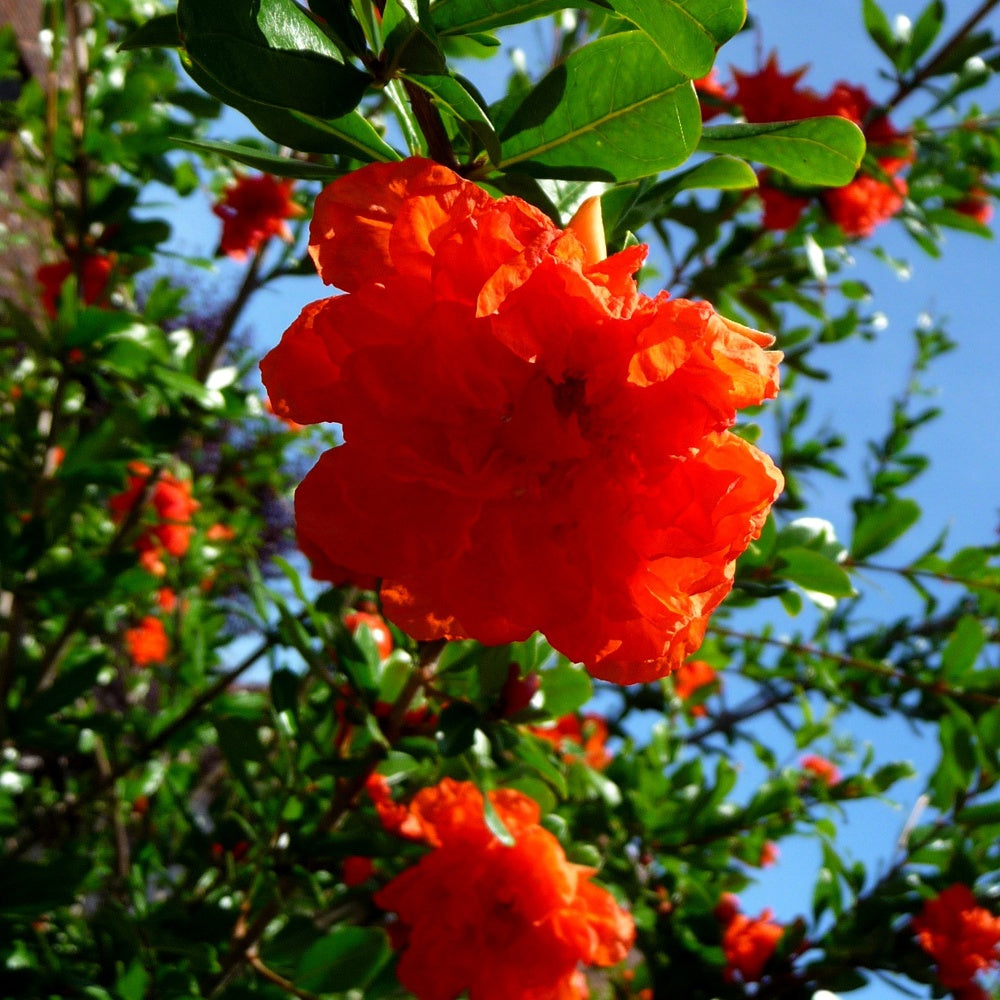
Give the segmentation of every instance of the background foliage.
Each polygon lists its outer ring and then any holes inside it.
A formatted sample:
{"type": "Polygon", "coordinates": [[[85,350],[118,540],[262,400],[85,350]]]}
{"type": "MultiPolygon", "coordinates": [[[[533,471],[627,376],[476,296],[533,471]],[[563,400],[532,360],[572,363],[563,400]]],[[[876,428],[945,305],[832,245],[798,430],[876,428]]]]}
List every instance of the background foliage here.
{"type": "MultiPolygon", "coordinates": [[[[938,415],[924,392],[953,339],[933,318],[913,331],[913,368],[887,379],[888,425],[873,430],[849,537],[838,538],[815,501],[831,478],[844,478],[841,428],[815,429],[816,350],[881,336],[876,302],[850,269],[851,238],[827,214],[820,189],[848,185],[865,151],[860,128],[840,116],[774,123],[702,119],[727,101],[692,87],[745,22],[740,3],[615,0],[567,8],[559,1],[330,2],[179,0],[176,10],[137,0],[43,4],[46,73],[30,72],[12,28],[0,32],[11,212],[30,223],[7,249],[13,274],[0,313],[0,838],[0,991],[7,996],[166,997],[401,996],[385,919],[371,895],[420,854],[383,830],[365,783],[377,770],[403,800],[446,775],[531,794],[572,860],[591,865],[637,922],[637,944],[625,964],[591,979],[595,996],[796,997],[853,990],[876,979],[922,996],[945,992],[909,921],[926,900],[958,881],[996,912],[1000,799],[999,565],[996,539],[956,550],[921,519],[922,428],[938,415]],[[737,582],[697,658],[715,671],[713,683],[685,690],[679,677],[625,689],[597,683],[538,638],[508,647],[422,647],[377,617],[374,594],[315,586],[294,549],[290,493],[336,429],[297,430],[266,412],[241,322],[250,299],[279,278],[311,272],[303,247],[308,214],[288,214],[289,242],[267,235],[247,253],[239,289],[224,302],[211,289],[214,246],[203,247],[204,290],[181,287],[164,250],[177,209],[197,190],[217,193],[247,169],[295,179],[294,200],[307,211],[321,181],[409,154],[429,155],[498,192],[518,193],[563,224],[587,194],[601,193],[610,250],[639,238],[655,248],[647,287],[710,300],[723,314],[775,333],[786,356],[781,396],[739,431],[766,444],[788,480],[771,521],[739,564],[737,582]],[[718,906],[725,894],[745,891],[781,841],[806,835],[819,843],[822,865],[796,886],[800,908],[759,977],[733,976],[718,906]],[[843,821],[859,801],[905,802],[884,835],[891,866],[872,872],[843,851],[843,821]],[[936,765],[923,772],[865,743],[871,720],[906,719],[941,748],[936,765]],[[496,34],[536,16],[548,18],[549,65],[510,66],[496,34]],[[587,711],[607,721],[610,760],[587,722],[593,754],[538,734],[538,727],[587,711]],[[809,204],[789,230],[763,226],[757,174],[809,204]],[[873,613],[865,596],[889,577],[900,596],[891,613],[873,613]],[[475,82],[486,70],[505,73],[505,96],[487,105],[475,82]],[[257,131],[235,141],[223,105],[241,111],[257,131]],[[913,533],[938,539],[914,556],[900,556],[913,533]]],[[[908,138],[907,195],[887,227],[906,227],[914,254],[938,254],[947,226],[983,235],[1000,159],[996,109],[977,103],[1000,62],[989,2],[968,13],[934,0],[908,28],[866,0],[857,11],[880,55],[885,89],[871,99],[908,138]]],[[[871,152],[864,167],[885,181],[871,152]]]]}

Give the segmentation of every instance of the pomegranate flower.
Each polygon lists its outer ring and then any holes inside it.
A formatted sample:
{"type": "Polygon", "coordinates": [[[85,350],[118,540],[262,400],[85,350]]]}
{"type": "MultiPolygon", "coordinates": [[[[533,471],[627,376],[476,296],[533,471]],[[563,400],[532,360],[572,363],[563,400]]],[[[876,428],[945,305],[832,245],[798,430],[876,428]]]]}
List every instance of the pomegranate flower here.
{"type": "Polygon", "coordinates": [[[167,657],[169,650],[169,641],[162,621],[154,616],[145,616],[136,627],[126,630],[125,635],[126,648],[134,665],[140,667],[155,663],[162,663],[167,657]]]}
{"type": "MultiPolygon", "coordinates": [[[[114,265],[114,256],[99,254],[84,254],[80,262],[78,298],[86,305],[92,305],[99,302],[105,297],[114,265]]],[[[74,265],[69,259],[40,266],[36,272],[36,279],[42,288],[41,301],[46,314],[51,318],[56,318],[63,285],[74,272],[74,265]]]]}
{"type": "Polygon", "coordinates": [[[375,895],[376,904],[398,915],[404,943],[398,970],[399,981],[421,1000],[452,1000],[467,990],[470,1000],[578,1000],[588,995],[579,965],[613,966],[625,957],[634,939],[633,921],[608,892],[592,883],[593,869],[568,862],[556,837],[539,825],[540,811],[535,801],[512,789],[489,792],[489,800],[515,842],[507,847],[485,826],[483,796],[473,784],[445,779],[437,786],[419,791],[408,808],[401,832],[434,848],[375,895]]]}
{"type": "Polygon", "coordinates": [[[920,914],[913,918],[912,925],[920,947],[933,958],[938,968],[938,979],[943,986],[958,993],[973,992],[974,978],[978,973],[1000,965],[1000,918],[976,903],[975,897],[968,887],[961,883],[950,886],[933,899],[925,901],[920,914]]]}
{"type": "Polygon", "coordinates": [[[446,168],[423,159],[367,166],[331,184],[318,198],[309,246],[321,277],[348,293],[309,304],[261,366],[274,410],[299,422],[341,422],[346,444],[325,453],[296,492],[298,539],[319,578],[370,587],[380,580],[384,615],[418,640],[473,638],[489,645],[520,641],[541,630],[554,647],[606,679],[628,684],[665,675],[701,642],[710,614],[732,588],[735,560],[759,532],[784,480],[768,457],[729,431],[737,409],[776,395],[778,354],[765,351],[772,338],[723,319],[706,303],[641,295],[632,277],[647,251],[635,246],[604,260],[592,223],[576,220],[565,232],[520,198],[496,199],[446,168]]]}
{"type": "Polygon", "coordinates": [[[233,185],[228,187],[212,210],[223,222],[220,251],[237,260],[244,260],[248,252],[257,250],[268,238],[275,235],[289,242],[292,236],[285,220],[303,214],[303,209],[292,200],[291,193],[294,180],[280,179],[267,174],[252,177],[238,174],[233,185]]]}

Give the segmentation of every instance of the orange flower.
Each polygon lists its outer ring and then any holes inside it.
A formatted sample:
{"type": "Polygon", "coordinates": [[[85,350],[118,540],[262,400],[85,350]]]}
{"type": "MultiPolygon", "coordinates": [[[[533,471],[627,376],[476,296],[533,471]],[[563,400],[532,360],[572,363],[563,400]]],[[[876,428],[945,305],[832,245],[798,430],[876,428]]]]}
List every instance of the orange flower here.
{"type": "Polygon", "coordinates": [[[303,214],[303,209],[292,200],[291,193],[294,181],[290,179],[280,179],[267,174],[252,177],[237,174],[234,186],[228,187],[212,210],[223,222],[223,230],[220,242],[221,251],[234,259],[245,260],[248,251],[256,251],[270,236],[278,236],[287,241],[291,240],[292,236],[285,220],[303,214]]]}
{"type": "Polygon", "coordinates": [[[724,86],[719,79],[717,69],[713,67],[709,74],[693,81],[696,92],[699,97],[702,121],[706,123],[724,113],[724,106],[731,102],[729,96],[724,86]],[[710,98],[706,103],[705,97],[710,98]]]}
{"type": "Polygon", "coordinates": [[[1000,919],[985,908],[977,905],[975,897],[966,885],[958,883],[946,889],[933,899],[925,901],[921,913],[913,918],[912,925],[921,948],[929,954],[937,964],[939,982],[951,991],[975,990],[974,976],[978,973],[1000,964],[1000,919]]]}
{"type": "Polygon", "coordinates": [[[540,629],[556,648],[604,678],[627,684],[664,676],[701,642],[710,614],[731,589],[735,560],[759,532],[783,479],[768,457],[728,431],[738,409],[776,395],[778,355],[764,350],[772,338],[723,319],[708,304],[640,295],[632,277],[647,252],[636,246],[603,260],[595,239],[557,228],[536,209],[513,196],[497,200],[446,168],[423,159],[367,166],[331,184],[318,198],[309,247],[322,278],[348,293],[310,304],[260,366],[275,412],[300,422],[340,421],[347,443],[323,455],[295,495],[299,541],[319,577],[368,587],[379,579],[385,616],[417,639],[473,637],[490,645],[520,640],[540,629]]]}
{"type": "Polygon", "coordinates": [[[989,192],[980,186],[976,185],[971,187],[965,197],[953,205],[954,210],[973,219],[983,225],[988,225],[993,216],[993,206],[991,202],[989,192]]]}
{"type": "Polygon", "coordinates": [[[803,757],[799,763],[800,768],[809,772],[829,787],[840,782],[841,776],[839,769],[831,762],[825,758],[818,755],[811,754],[803,757]]]}
{"type": "Polygon", "coordinates": [[[767,174],[761,174],[760,186],[757,192],[763,204],[762,225],[770,231],[783,231],[793,228],[810,203],[808,198],[797,196],[770,184],[766,178],[767,174]]]}
{"type": "MultiPolygon", "coordinates": [[[[104,297],[114,264],[114,257],[100,254],[84,254],[80,262],[80,269],[78,295],[85,305],[91,305],[98,302],[104,297]]],[[[74,264],[68,260],[40,266],[36,272],[36,279],[42,287],[41,299],[43,307],[50,318],[55,318],[57,314],[62,288],[67,279],[74,274],[74,264]]]]}
{"type": "Polygon", "coordinates": [[[606,767],[612,759],[606,747],[607,740],[609,733],[607,723],[603,717],[592,713],[585,713],[580,716],[574,714],[563,716],[552,725],[529,727],[529,731],[553,744],[563,755],[564,759],[569,762],[580,759],[576,749],[583,747],[583,761],[593,769],[600,770],[606,767]]]}
{"type": "MultiPolygon", "coordinates": [[[[683,701],[691,697],[693,693],[705,687],[717,684],[717,673],[708,663],[698,660],[693,660],[681,665],[673,675],[674,691],[675,695],[683,701]]],[[[703,703],[690,707],[691,714],[695,716],[706,716],[706,709],[703,703]]]]}
{"type": "Polygon", "coordinates": [[[722,944],[726,959],[724,978],[729,982],[736,980],[746,983],[759,981],[768,962],[773,955],[785,929],[772,920],[773,912],[766,907],[756,919],[740,913],[734,913],[724,929],[722,944]]]}
{"type": "Polygon", "coordinates": [[[353,611],[344,616],[344,624],[355,635],[363,624],[367,626],[383,660],[392,653],[394,646],[392,635],[383,618],[378,614],[360,611],[353,611]]]}
{"type": "Polygon", "coordinates": [[[145,616],[137,627],[125,631],[125,640],[129,655],[134,665],[141,667],[153,663],[162,663],[169,653],[169,642],[162,621],[152,616],[145,616]]]}
{"type": "Polygon", "coordinates": [[[759,867],[764,868],[770,867],[777,863],[780,856],[778,845],[771,841],[766,841],[762,847],[758,863],[759,867]]]}
{"type": "Polygon", "coordinates": [[[778,65],[776,53],[772,52],[764,66],[751,74],[732,69],[734,87],[730,99],[740,110],[747,122],[760,123],[800,120],[822,114],[819,96],[810,90],[800,87],[800,82],[809,67],[801,67],[786,74],[782,73],[778,65]]]}
{"type": "Polygon", "coordinates": [[[206,533],[206,540],[211,542],[230,541],[236,537],[236,531],[231,527],[221,523],[217,523],[210,526],[206,533]]]}
{"type": "MultiPolygon", "coordinates": [[[[157,523],[143,531],[135,543],[142,565],[159,577],[166,572],[161,558],[164,552],[178,558],[187,552],[195,528],[190,524],[191,515],[200,505],[191,496],[191,482],[179,480],[168,472],[163,472],[155,480],[147,500],[155,510],[157,523]]],[[[145,490],[152,470],[144,463],[132,461],[126,490],[110,498],[109,506],[116,521],[121,521],[127,516],[145,490]]]]}
{"type": "Polygon", "coordinates": [[[588,996],[578,964],[611,966],[625,958],[634,938],[633,921],[608,892],[589,881],[594,870],[568,862],[558,840],[540,825],[538,804],[515,790],[488,792],[491,803],[516,842],[505,847],[484,824],[482,794],[470,783],[444,779],[438,786],[420,791],[411,803],[412,835],[435,848],[376,894],[375,903],[397,914],[403,930],[403,952],[397,969],[400,982],[421,1000],[451,1000],[468,990],[469,1000],[574,1000],[588,996]]]}

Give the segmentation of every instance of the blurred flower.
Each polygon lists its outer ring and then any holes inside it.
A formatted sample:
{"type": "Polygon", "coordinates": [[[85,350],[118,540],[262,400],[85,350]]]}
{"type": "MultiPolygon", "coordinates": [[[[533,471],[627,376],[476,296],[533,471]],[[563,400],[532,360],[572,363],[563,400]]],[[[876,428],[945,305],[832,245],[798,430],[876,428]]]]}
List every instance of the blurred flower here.
{"type": "Polygon", "coordinates": [[[362,626],[367,626],[378,649],[380,657],[383,661],[392,653],[394,645],[392,635],[381,615],[373,613],[358,611],[353,611],[345,615],[344,622],[347,628],[355,635],[362,626]]]}
{"type": "Polygon", "coordinates": [[[819,98],[813,91],[800,87],[800,81],[807,71],[809,66],[801,67],[786,74],[779,69],[776,53],[772,53],[763,67],[753,72],[745,72],[732,68],[733,87],[728,99],[736,105],[748,122],[759,123],[801,120],[818,114],[819,98]]]}
{"type": "Polygon", "coordinates": [[[762,847],[758,862],[758,866],[762,868],[767,868],[773,866],[779,860],[780,854],[778,846],[772,841],[766,841],[762,847]]]}
{"type": "Polygon", "coordinates": [[[133,664],[140,667],[155,663],[162,663],[167,657],[169,650],[169,641],[162,621],[152,616],[145,616],[136,627],[125,630],[125,641],[128,652],[133,664]]]}
{"type": "Polygon", "coordinates": [[[723,319],[706,303],[641,295],[632,278],[647,250],[634,246],[604,260],[594,218],[560,231],[537,209],[514,197],[497,199],[438,164],[417,158],[365,167],[334,182],[318,198],[309,247],[322,278],[348,293],[310,304],[260,366],[275,412],[300,422],[335,421],[343,425],[345,444],[324,454],[296,492],[298,539],[319,578],[371,588],[379,579],[385,616],[418,640],[473,638],[490,645],[522,640],[539,629],[557,649],[605,679],[628,684],[664,676],[701,643],[710,614],[731,589],[735,560],[759,532],[783,479],[768,457],[729,431],[737,409],[776,395],[778,355],[765,351],[772,338],[723,319]]]}
{"type": "Polygon", "coordinates": [[[157,603],[164,612],[171,613],[176,609],[178,602],[176,594],[171,588],[167,587],[158,588],[157,595],[157,603]]]}
{"type": "MultiPolygon", "coordinates": [[[[839,80],[825,97],[800,85],[807,66],[785,74],[780,71],[776,55],[772,53],[764,67],[750,74],[733,69],[733,87],[728,96],[750,123],[793,121],[822,116],[837,116],[850,120],[864,131],[869,153],[876,159],[879,175],[861,170],[848,185],[820,190],[819,198],[827,215],[848,237],[868,237],[878,225],[899,212],[907,194],[907,184],[897,173],[913,161],[914,151],[911,138],[895,129],[864,88],[839,80]]],[[[807,191],[800,196],[783,188],[775,188],[766,171],[761,175],[759,193],[764,205],[763,225],[769,230],[786,230],[792,228],[809,202],[807,191]]]]}
{"type": "Polygon", "coordinates": [[[772,185],[768,179],[770,175],[766,172],[761,174],[760,185],[758,193],[763,205],[763,214],[762,223],[765,228],[772,231],[783,231],[793,228],[810,203],[808,198],[795,195],[772,185]]]}
{"type": "Polygon", "coordinates": [[[266,174],[251,176],[237,174],[233,185],[225,190],[221,199],[211,210],[224,222],[220,245],[221,252],[235,259],[244,261],[249,251],[256,251],[270,236],[278,236],[287,241],[293,238],[285,220],[303,214],[303,209],[292,200],[291,193],[294,183],[293,179],[282,179],[266,174]]]}
{"type": "Polygon", "coordinates": [[[785,929],[773,920],[773,912],[766,907],[756,919],[735,911],[728,920],[723,933],[722,946],[726,959],[724,977],[727,982],[738,981],[746,983],[759,981],[768,962],[773,955],[785,929]]]}
{"type": "Polygon", "coordinates": [[[992,220],[994,209],[989,193],[980,186],[972,186],[965,197],[952,206],[954,210],[973,219],[982,225],[986,225],[992,220]]]}
{"type": "Polygon", "coordinates": [[[978,904],[972,892],[966,885],[957,883],[944,890],[936,897],[925,902],[921,911],[911,922],[920,947],[931,956],[937,965],[939,980],[942,986],[957,992],[974,991],[978,988],[973,979],[978,973],[1000,965],[1000,918],[978,904]]]}
{"type": "Polygon", "coordinates": [[[349,887],[355,887],[363,884],[374,874],[374,864],[372,858],[359,856],[349,856],[343,860],[343,883],[349,887]]]}
{"type": "MultiPolygon", "coordinates": [[[[80,269],[78,295],[85,305],[92,305],[99,302],[105,295],[114,263],[114,256],[97,254],[84,254],[80,261],[80,269]]],[[[49,318],[55,318],[57,314],[62,288],[67,279],[74,274],[74,264],[68,260],[40,266],[36,272],[36,279],[42,287],[41,302],[49,318]]]]}
{"type": "Polygon", "coordinates": [[[560,718],[550,725],[529,727],[529,731],[553,744],[568,763],[581,758],[577,748],[582,748],[584,762],[590,767],[596,770],[601,770],[609,764],[612,758],[606,747],[609,732],[606,719],[594,713],[585,713],[581,715],[570,714],[560,718]]]}
{"type": "Polygon", "coordinates": [[[840,782],[841,776],[839,769],[831,762],[822,756],[811,754],[800,758],[799,767],[803,770],[809,772],[828,786],[834,785],[840,782]]]}
{"type": "Polygon", "coordinates": [[[700,103],[702,122],[707,123],[724,112],[724,106],[731,100],[724,86],[719,79],[717,69],[713,67],[708,75],[693,81],[700,103]]]}
{"type": "Polygon", "coordinates": [[[528,707],[541,685],[541,678],[537,672],[531,672],[522,678],[520,667],[517,663],[511,663],[508,668],[508,672],[499,697],[499,710],[501,717],[506,718],[514,715],[528,707]]]}
{"type": "Polygon", "coordinates": [[[205,536],[207,541],[213,542],[226,541],[230,541],[236,537],[236,532],[232,527],[219,523],[211,525],[207,531],[205,536]]]}
{"type": "MultiPolygon", "coordinates": [[[[675,695],[684,702],[698,690],[718,683],[717,673],[711,665],[704,661],[694,660],[681,664],[672,676],[675,695]]],[[[690,707],[691,714],[695,716],[703,716],[707,714],[706,708],[702,703],[690,707]]]]}
{"type": "MultiPolygon", "coordinates": [[[[193,512],[201,506],[191,497],[191,482],[179,480],[168,472],[161,472],[151,487],[147,501],[155,511],[157,523],[145,529],[136,540],[134,547],[139,552],[142,565],[155,575],[162,576],[166,570],[162,560],[164,552],[178,558],[187,552],[194,529],[190,522],[193,512]]],[[[140,462],[132,462],[129,466],[130,474],[126,489],[108,500],[115,521],[123,521],[146,490],[147,483],[152,474],[151,468],[140,462]]]]}
{"type": "Polygon", "coordinates": [[[490,802],[515,843],[505,847],[485,825],[482,794],[470,783],[444,779],[438,786],[420,791],[409,806],[409,834],[434,848],[375,895],[376,904],[397,914],[402,927],[403,952],[397,969],[400,982],[421,1000],[451,1000],[468,990],[469,1000],[572,1000],[588,996],[579,965],[611,966],[625,958],[634,938],[633,921],[608,892],[589,881],[594,870],[568,862],[557,838],[539,825],[540,811],[535,801],[512,789],[488,792],[490,802]]]}

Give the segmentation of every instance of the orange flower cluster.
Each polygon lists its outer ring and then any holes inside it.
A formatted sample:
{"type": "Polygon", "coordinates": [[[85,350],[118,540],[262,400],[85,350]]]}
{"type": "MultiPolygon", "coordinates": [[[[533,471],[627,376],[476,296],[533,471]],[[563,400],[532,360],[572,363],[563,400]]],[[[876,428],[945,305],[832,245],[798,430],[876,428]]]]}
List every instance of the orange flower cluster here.
{"type": "Polygon", "coordinates": [[[724,924],[722,946],[726,959],[724,977],[727,982],[737,981],[745,983],[760,981],[767,964],[771,959],[784,932],[784,927],[773,920],[773,912],[766,907],[757,918],[753,918],[739,912],[737,899],[727,893],[715,911],[724,924]]]}
{"type": "Polygon", "coordinates": [[[317,201],[309,248],[321,277],[348,293],[309,304],[261,366],[274,411],[302,423],[340,422],[346,444],[324,454],[296,493],[298,539],[317,577],[372,588],[379,580],[385,616],[418,640],[474,638],[489,645],[520,641],[539,629],[556,648],[605,679],[631,684],[664,676],[701,642],[710,614],[732,588],[735,560],[758,533],[784,481],[768,457],[729,431],[737,409],[776,395],[778,354],[765,351],[772,338],[721,318],[708,304],[639,294],[633,277],[647,250],[636,246],[605,259],[597,238],[579,220],[563,232],[536,208],[513,196],[497,200],[441,165],[417,158],[365,167],[330,184],[317,201]]]}
{"type": "MultiPolygon", "coordinates": [[[[105,295],[114,263],[113,256],[98,254],[84,254],[80,261],[79,289],[78,294],[85,305],[92,305],[99,302],[105,295]]],[[[59,262],[40,266],[36,272],[36,279],[42,288],[41,301],[47,315],[51,318],[55,318],[57,314],[62,288],[69,277],[74,274],[74,264],[67,259],[59,262]]]]}
{"type": "Polygon", "coordinates": [[[375,895],[376,904],[398,915],[405,942],[398,968],[399,981],[421,1000],[452,1000],[467,990],[469,1000],[575,1000],[589,995],[579,965],[611,966],[625,958],[634,938],[633,921],[608,892],[589,881],[594,870],[568,862],[557,839],[540,825],[538,804],[520,792],[508,789],[489,792],[490,803],[516,842],[510,847],[501,843],[485,825],[483,796],[473,784],[445,779],[438,786],[420,791],[411,802],[397,831],[434,848],[375,895]]]}
{"type": "MultiPolygon", "coordinates": [[[[140,554],[140,563],[153,575],[162,576],[167,572],[163,560],[164,553],[178,558],[187,552],[194,529],[190,522],[193,513],[200,505],[191,497],[191,482],[179,480],[167,471],[158,476],[150,491],[149,501],[156,512],[157,524],[144,530],[137,539],[134,547],[140,554]]],[[[121,521],[127,516],[145,490],[152,470],[142,462],[132,462],[129,467],[130,473],[126,490],[110,499],[109,506],[116,521],[121,521]]]]}
{"type": "MultiPolygon", "coordinates": [[[[864,89],[842,81],[835,84],[829,94],[822,96],[802,86],[805,67],[784,74],[773,53],[763,67],[752,74],[733,69],[733,85],[720,94],[718,81],[703,83],[702,92],[727,102],[750,122],[760,123],[798,120],[823,116],[840,116],[864,129],[869,148],[877,160],[877,173],[859,172],[855,179],[843,187],[823,190],[818,196],[826,214],[848,237],[866,237],[900,210],[907,192],[906,181],[897,175],[913,160],[910,139],[893,128],[887,117],[876,113],[876,105],[864,89]]],[[[763,172],[759,192],[764,205],[763,225],[769,230],[791,229],[811,202],[810,192],[775,186],[772,174],[763,172]]],[[[714,104],[707,110],[710,115],[719,112],[714,104]]]]}
{"type": "Polygon", "coordinates": [[[162,621],[154,616],[145,616],[136,627],[126,630],[125,635],[126,648],[134,665],[140,667],[155,663],[162,663],[167,657],[169,650],[169,641],[162,621]]]}
{"type": "Polygon", "coordinates": [[[220,201],[211,209],[224,223],[219,249],[225,254],[237,260],[244,260],[248,252],[257,250],[267,239],[275,235],[289,242],[292,236],[285,220],[304,214],[302,207],[294,202],[291,195],[294,180],[280,179],[267,174],[256,176],[237,175],[234,184],[226,189],[220,201]]]}
{"type": "Polygon", "coordinates": [[[842,777],[838,768],[830,761],[820,755],[810,754],[801,758],[799,765],[801,769],[808,772],[816,778],[820,780],[829,787],[840,782],[842,777]]]}
{"type": "MultiPolygon", "coordinates": [[[[673,673],[674,694],[684,702],[696,692],[707,687],[714,687],[718,685],[717,673],[711,665],[702,660],[694,660],[683,664],[673,673]]],[[[690,708],[690,713],[694,716],[703,716],[708,713],[704,704],[696,704],[690,708]]]]}
{"type": "Polygon", "coordinates": [[[567,762],[571,762],[580,759],[579,751],[582,747],[582,759],[591,768],[601,770],[609,764],[612,758],[606,746],[609,733],[607,723],[603,717],[593,713],[585,713],[579,716],[574,714],[563,716],[552,725],[528,727],[533,734],[553,744],[567,762]]]}
{"type": "Polygon", "coordinates": [[[936,897],[925,902],[920,914],[913,918],[912,925],[919,944],[937,963],[939,981],[943,986],[960,994],[974,995],[977,988],[974,978],[977,974],[1000,965],[1000,918],[978,904],[971,890],[966,885],[958,883],[947,888],[936,897]]]}

